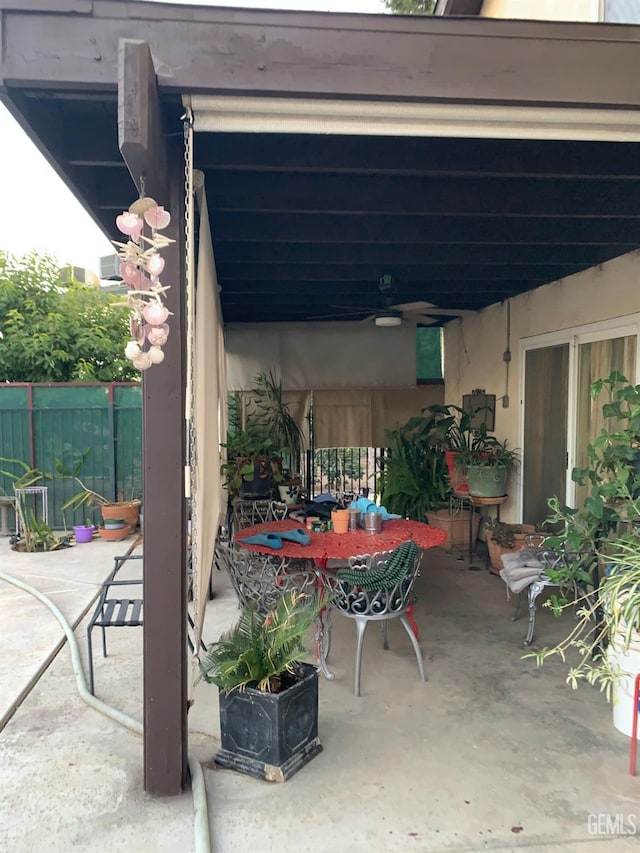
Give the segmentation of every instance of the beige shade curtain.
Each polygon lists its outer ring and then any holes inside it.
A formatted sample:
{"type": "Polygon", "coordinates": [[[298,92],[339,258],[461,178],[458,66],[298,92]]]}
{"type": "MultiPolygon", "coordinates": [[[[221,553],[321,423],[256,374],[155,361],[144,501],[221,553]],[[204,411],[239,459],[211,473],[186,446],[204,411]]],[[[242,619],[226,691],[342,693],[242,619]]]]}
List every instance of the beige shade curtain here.
{"type": "Polygon", "coordinates": [[[195,635],[195,648],[198,648],[207,601],[216,537],[225,509],[225,500],[220,471],[220,442],[226,434],[226,388],[225,347],[218,287],[205,193],[203,188],[199,193],[200,221],[195,304],[194,379],[195,486],[193,495],[192,550],[194,571],[195,635]]]}
{"type": "MultiPolygon", "coordinates": [[[[578,403],[576,445],[576,466],[580,468],[588,467],[587,444],[592,443],[604,428],[610,429],[602,414],[602,406],[608,399],[605,391],[596,399],[590,398],[590,386],[595,380],[607,378],[614,369],[624,375],[631,383],[635,383],[635,371],[637,340],[637,335],[631,335],[585,343],[579,345],[578,378],[578,403]]],[[[588,487],[576,486],[576,506],[581,506],[588,494],[588,487]]]]}
{"type": "Polygon", "coordinates": [[[313,391],[314,444],[316,448],[341,447],[383,447],[388,445],[386,431],[406,423],[410,418],[421,414],[422,408],[435,403],[442,403],[444,398],[444,387],[441,383],[405,389],[380,389],[313,391]]]}

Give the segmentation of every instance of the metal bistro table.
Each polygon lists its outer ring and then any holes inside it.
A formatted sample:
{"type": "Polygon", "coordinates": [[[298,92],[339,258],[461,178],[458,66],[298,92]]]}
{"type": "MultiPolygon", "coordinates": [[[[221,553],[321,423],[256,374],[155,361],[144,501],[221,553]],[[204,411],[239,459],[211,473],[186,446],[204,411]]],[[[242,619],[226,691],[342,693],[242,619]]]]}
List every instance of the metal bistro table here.
{"type": "MultiPolygon", "coordinates": [[[[343,560],[358,556],[393,550],[410,539],[422,550],[443,544],[447,534],[442,530],[421,522],[402,519],[391,519],[383,522],[381,533],[371,534],[361,529],[343,534],[337,534],[331,531],[320,533],[307,532],[312,540],[309,545],[303,545],[284,539],[282,548],[274,549],[255,543],[246,543],[239,540],[266,533],[273,533],[299,528],[300,524],[291,519],[255,525],[239,531],[233,538],[236,545],[255,553],[273,555],[285,561],[290,560],[306,560],[313,562],[314,570],[318,579],[318,587],[323,589],[325,577],[335,577],[327,566],[328,560],[343,560]]],[[[332,680],[335,676],[328,668],[326,661],[331,629],[329,610],[324,610],[316,624],[316,652],[318,663],[326,678],[332,680]]]]}

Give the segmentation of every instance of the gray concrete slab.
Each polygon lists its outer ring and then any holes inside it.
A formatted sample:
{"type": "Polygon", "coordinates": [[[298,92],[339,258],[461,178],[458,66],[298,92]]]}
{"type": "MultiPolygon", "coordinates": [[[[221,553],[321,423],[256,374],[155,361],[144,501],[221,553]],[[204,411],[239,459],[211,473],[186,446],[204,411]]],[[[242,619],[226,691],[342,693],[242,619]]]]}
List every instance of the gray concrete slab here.
{"type": "MultiPolygon", "coordinates": [[[[0,538],[0,570],[21,580],[51,598],[74,628],[79,623],[97,597],[102,582],[112,569],[114,556],[124,554],[133,541],[133,536],[121,542],[94,541],[53,552],[33,554],[15,552],[10,547],[8,538],[0,538]]],[[[54,616],[31,595],[0,580],[0,724],[0,731],[58,652],[63,640],[63,632],[54,616]]]]}
{"type": "MultiPolygon", "coordinates": [[[[390,626],[391,650],[384,652],[376,626],[370,626],[365,642],[361,698],[353,696],[355,633],[353,623],[336,615],[331,660],[337,680],[320,680],[320,736],[325,750],[284,785],[269,784],[214,767],[213,759],[219,742],[217,693],[210,685],[198,684],[189,717],[190,749],[204,764],[214,851],[313,851],[450,851],[511,850],[556,851],[639,850],[640,837],[622,834],[640,826],[640,779],[627,775],[629,740],[612,728],[611,709],[599,693],[588,686],[573,692],[564,682],[565,670],[558,661],[538,670],[532,660],[521,660],[525,622],[512,623],[502,581],[486,572],[469,572],[464,564],[434,548],[419,579],[417,617],[429,682],[420,684],[412,648],[399,625],[390,626]]],[[[13,853],[37,851],[192,851],[192,805],[189,793],[171,800],[151,800],[142,793],[142,750],[138,739],[88,708],[77,698],[66,648],[55,660],[0,736],[0,805],[1,849],[13,853]]],[[[142,629],[113,629],[109,634],[109,657],[96,656],[96,695],[139,720],[142,713],[142,629]]],[[[217,598],[208,605],[205,639],[215,639],[237,616],[235,598],[226,580],[216,573],[217,598]]],[[[571,613],[559,620],[543,609],[538,620],[538,643],[554,643],[571,623],[571,613]]],[[[85,656],[84,623],[76,631],[85,656]]]]}
{"type": "MultiPolygon", "coordinates": [[[[549,850],[636,850],[640,849],[640,779],[627,775],[629,740],[613,728],[611,708],[597,691],[587,686],[573,692],[564,682],[565,667],[555,661],[538,670],[533,660],[522,660],[521,641],[527,625],[510,621],[513,603],[506,600],[503,581],[487,572],[469,572],[465,564],[435,549],[426,559],[418,587],[420,598],[416,613],[429,683],[420,684],[414,654],[400,624],[390,627],[391,651],[383,651],[376,625],[369,626],[364,649],[361,698],[353,696],[355,628],[347,618],[335,616],[331,661],[336,673],[335,682],[320,681],[320,736],[325,751],[282,786],[272,786],[208,764],[206,774],[217,853],[246,850],[339,851],[549,850]]],[[[190,724],[217,732],[216,703],[211,704],[207,685],[199,685],[190,724]]],[[[560,638],[572,619],[571,613],[559,620],[543,609],[538,620],[537,642],[544,645],[560,638]]],[[[210,615],[220,623],[234,618],[233,598],[224,593],[210,615]]]]}

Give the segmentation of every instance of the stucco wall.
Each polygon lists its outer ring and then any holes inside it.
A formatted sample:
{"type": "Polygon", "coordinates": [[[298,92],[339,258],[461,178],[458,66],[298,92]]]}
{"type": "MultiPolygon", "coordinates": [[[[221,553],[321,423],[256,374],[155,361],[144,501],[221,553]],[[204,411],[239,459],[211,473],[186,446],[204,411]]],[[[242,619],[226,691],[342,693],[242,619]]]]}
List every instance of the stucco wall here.
{"type": "MultiPolygon", "coordinates": [[[[640,311],[640,289],[637,282],[640,272],[640,252],[634,252],[511,299],[511,321],[509,383],[506,387],[506,371],[503,353],[507,345],[507,303],[497,304],[465,319],[446,324],[444,338],[445,364],[445,402],[460,404],[462,395],[480,387],[500,398],[507,392],[511,405],[503,409],[501,399],[497,399],[495,433],[500,439],[507,438],[512,446],[518,446],[521,413],[520,394],[520,341],[532,336],[625,316],[640,311]]],[[[504,518],[514,520],[518,512],[514,496],[504,508],[504,518]]],[[[510,495],[515,496],[519,485],[513,482],[509,489],[510,495]]]]}
{"type": "Polygon", "coordinates": [[[481,15],[485,17],[513,19],[578,21],[598,21],[599,0],[484,0],[481,15]]]}

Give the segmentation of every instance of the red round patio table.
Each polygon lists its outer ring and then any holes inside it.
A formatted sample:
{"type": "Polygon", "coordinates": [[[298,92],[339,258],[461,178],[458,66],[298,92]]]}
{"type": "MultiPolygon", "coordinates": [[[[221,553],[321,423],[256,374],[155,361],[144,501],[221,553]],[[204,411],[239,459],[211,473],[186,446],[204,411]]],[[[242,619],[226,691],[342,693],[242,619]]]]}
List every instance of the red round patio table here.
{"type": "MultiPolygon", "coordinates": [[[[327,560],[332,559],[344,560],[353,557],[393,550],[404,542],[411,540],[422,550],[443,544],[448,537],[443,530],[424,523],[405,519],[390,519],[383,522],[381,533],[371,534],[362,529],[341,534],[337,534],[331,531],[316,533],[307,530],[311,540],[310,544],[304,545],[286,539],[282,539],[282,547],[276,549],[256,543],[242,542],[243,539],[266,533],[275,533],[300,528],[301,524],[293,519],[268,522],[241,529],[234,537],[234,542],[240,547],[261,554],[272,554],[284,558],[313,560],[321,583],[321,573],[327,572],[327,560]]],[[[328,611],[317,620],[316,643],[316,657],[325,677],[331,680],[336,676],[328,668],[325,658],[324,635],[330,636],[330,624],[328,611]]],[[[415,635],[418,636],[417,625],[412,618],[412,605],[407,614],[415,635]]]]}
{"type": "Polygon", "coordinates": [[[300,523],[292,519],[287,519],[282,521],[273,521],[242,529],[234,536],[234,540],[239,546],[260,554],[275,554],[279,556],[292,558],[313,559],[319,568],[326,568],[327,559],[347,559],[351,557],[393,550],[405,541],[412,540],[422,550],[443,544],[447,538],[446,533],[440,529],[421,522],[403,519],[390,519],[383,522],[381,533],[372,534],[360,529],[342,534],[337,534],[331,531],[320,533],[307,532],[312,540],[308,546],[282,539],[282,548],[275,549],[254,543],[244,543],[242,539],[265,533],[276,533],[301,527],[300,523]]]}

